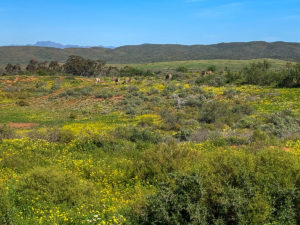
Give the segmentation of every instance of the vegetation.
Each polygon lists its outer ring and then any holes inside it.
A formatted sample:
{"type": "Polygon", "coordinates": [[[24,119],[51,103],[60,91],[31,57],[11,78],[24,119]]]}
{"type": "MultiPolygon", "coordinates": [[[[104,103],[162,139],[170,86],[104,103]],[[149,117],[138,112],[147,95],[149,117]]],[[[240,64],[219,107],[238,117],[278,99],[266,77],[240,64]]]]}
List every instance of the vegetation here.
{"type": "Polygon", "coordinates": [[[227,63],[229,67],[209,61],[198,72],[185,65],[184,70],[175,63],[173,69],[154,70],[144,65],[113,68],[102,61],[94,61],[72,56],[66,64],[31,62],[27,65],[27,72],[20,74],[10,69],[15,67],[8,64],[10,73],[0,77],[0,224],[34,225],[39,224],[210,224],[253,224],[271,225],[288,224],[295,225],[300,223],[300,90],[298,85],[299,65],[286,63],[274,66],[269,61],[253,62],[248,65],[233,66],[236,62],[227,63]],[[202,75],[202,70],[208,70],[212,64],[217,68],[212,74],[202,75]],[[166,81],[165,75],[171,71],[174,76],[166,81]],[[101,76],[101,82],[96,83],[93,76],[101,76]],[[121,82],[115,82],[111,77],[119,77],[121,82]],[[127,77],[132,78],[125,83],[127,77]]]}
{"type": "Polygon", "coordinates": [[[21,46],[0,47],[0,66],[8,63],[17,64],[26,64],[29,60],[34,59],[38,61],[52,61],[65,62],[70,55],[76,55],[93,60],[101,59],[111,64],[114,63],[142,63],[165,62],[189,60],[202,60],[213,59],[236,60],[243,60],[263,58],[279,59],[283,60],[300,61],[300,43],[282,42],[275,42],[271,43],[265,42],[246,42],[244,43],[223,43],[211,45],[194,45],[190,46],[180,45],[164,45],[146,44],[134,46],[124,46],[111,49],[98,47],[90,48],[71,48],[61,49],[45,47],[21,46]]]}

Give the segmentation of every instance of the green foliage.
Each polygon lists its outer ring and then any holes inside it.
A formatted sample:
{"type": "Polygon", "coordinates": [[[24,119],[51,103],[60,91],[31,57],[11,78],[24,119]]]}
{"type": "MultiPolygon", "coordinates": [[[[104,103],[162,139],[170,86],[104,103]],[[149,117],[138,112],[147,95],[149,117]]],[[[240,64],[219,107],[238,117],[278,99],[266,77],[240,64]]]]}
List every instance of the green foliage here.
{"type": "Polygon", "coordinates": [[[216,65],[211,65],[207,67],[207,70],[210,71],[215,72],[217,68],[216,65]]]}
{"type": "Polygon", "coordinates": [[[225,123],[230,125],[231,124],[237,121],[244,115],[249,115],[251,114],[253,110],[251,106],[247,105],[236,104],[230,105],[226,105],[221,102],[213,101],[204,104],[201,109],[199,113],[199,120],[200,122],[211,123],[220,122],[225,123]]]}
{"type": "Polygon", "coordinates": [[[103,71],[104,67],[106,63],[104,61],[100,60],[96,60],[84,59],[85,58],[79,56],[71,55],[68,59],[64,65],[64,71],[68,74],[84,76],[93,76],[100,75],[103,71]]]}
{"type": "Polygon", "coordinates": [[[137,76],[151,76],[152,74],[153,73],[149,70],[146,70],[146,71],[136,68],[128,66],[123,67],[125,68],[121,68],[120,72],[120,76],[128,77],[137,76]]]}
{"type": "Polygon", "coordinates": [[[168,108],[166,108],[161,111],[161,115],[163,119],[164,123],[161,127],[167,130],[174,130],[179,131],[181,128],[182,119],[180,114],[173,110],[168,108]]]}
{"type": "Polygon", "coordinates": [[[59,168],[52,167],[48,168],[37,168],[33,170],[23,177],[17,185],[14,191],[20,194],[21,198],[17,200],[17,205],[33,205],[29,199],[34,198],[39,198],[41,203],[48,204],[65,204],[72,207],[72,206],[77,205],[84,201],[92,195],[94,191],[92,187],[89,183],[80,181],[78,177],[71,173],[59,168]]]}
{"type": "Polygon", "coordinates": [[[77,88],[69,89],[66,91],[59,94],[59,97],[76,97],[85,96],[89,96],[93,94],[93,89],[90,87],[85,87],[81,88],[77,88]]]}
{"type": "Polygon", "coordinates": [[[148,197],[146,205],[138,216],[140,224],[151,224],[152,222],[156,224],[269,224],[295,224],[298,217],[298,207],[297,202],[298,192],[294,185],[298,182],[290,176],[286,177],[283,175],[296,170],[297,166],[285,164],[292,158],[286,156],[286,159],[281,153],[277,152],[264,151],[255,156],[251,153],[232,151],[224,151],[222,152],[213,152],[202,154],[198,172],[191,174],[176,174],[170,177],[168,182],[162,183],[157,193],[148,197]],[[283,162],[277,159],[284,157],[283,162]],[[273,182],[264,183],[267,180],[273,182]],[[283,177],[278,178],[278,174],[283,177]]]}
{"type": "Polygon", "coordinates": [[[4,139],[8,139],[13,138],[16,136],[15,131],[15,130],[8,125],[6,124],[0,124],[0,140],[4,139]]]}
{"type": "Polygon", "coordinates": [[[270,70],[271,66],[269,62],[265,60],[264,62],[253,63],[248,67],[244,67],[244,69],[238,73],[230,73],[232,72],[227,73],[226,78],[228,83],[237,81],[244,84],[265,85],[271,85],[279,87],[284,87],[291,88],[300,87],[300,68],[299,64],[293,65],[294,66],[287,65],[283,68],[277,71],[270,70]]]}
{"type": "Polygon", "coordinates": [[[49,129],[45,132],[43,132],[33,131],[28,133],[28,136],[33,139],[43,139],[48,141],[51,142],[68,143],[75,139],[75,136],[73,132],[69,130],[66,130],[54,128],[53,129],[49,129]]]}
{"type": "Polygon", "coordinates": [[[142,224],[168,224],[172,225],[179,224],[207,224],[206,222],[208,214],[205,203],[201,198],[205,195],[205,190],[201,181],[197,177],[185,175],[175,175],[170,183],[162,184],[160,187],[160,191],[155,195],[149,197],[145,210],[145,216],[141,217],[139,223],[142,224]]]}
{"type": "Polygon", "coordinates": [[[280,87],[284,87],[293,88],[300,87],[300,63],[297,64],[291,68],[289,68],[285,71],[282,74],[279,81],[278,82],[277,86],[280,87]]]}
{"type": "Polygon", "coordinates": [[[189,167],[191,162],[190,159],[197,156],[195,152],[185,149],[179,147],[174,140],[170,140],[167,144],[161,143],[151,148],[148,148],[135,158],[135,164],[134,166],[135,170],[135,174],[142,179],[153,184],[158,184],[158,182],[162,182],[167,181],[170,173],[174,173],[176,171],[183,171],[189,167]]]}
{"type": "Polygon", "coordinates": [[[162,139],[161,135],[158,133],[152,130],[147,128],[131,127],[118,127],[114,132],[115,137],[118,138],[125,139],[134,142],[140,141],[153,143],[155,144],[159,143],[162,139]]]}
{"type": "MultiPolygon", "coordinates": [[[[245,73],[225,71],[202,77],[197,68],[204,68],[215,63],[218,68],[224,68],[227,63],[237,70],[246,62],[226,61],[195,61],[193,66],[184,62],[158,64],[174,75],[172,80],[166,82],[163,69],[152,76],[138,74],[132,77],[130,83],[115,83],[109,76],[108,67],[103,68],[105,76],[101,78],[101,83],[95,84],[95,78],[69,76],[53,76],[52,72],[45,76],[0,76],[0,123],[17,127],[13,129],[6,125],[0,125],[0,224],[219,224],[300,224],[299,188],[300,110],[298,88],[275,88],[284,71],[296,70],[294,64],[284,65],[277,71],[263,63],[247,68],[269,77],[258,85],[242,85],[245,73]],[[171,71],[180,65],[186,65],[191,72],[176,75],[171,71]],[[15,103],[21,100],[31,102],[28,107],[19,107],[15,103]],[[273,83],[267,82],[274,75],[273,83]]],[[[131,66],[143,70],[157,64],[131,66]]],[[[32,66],[43,68],[43,64],[32,62],[32,66]]],[[[111,69],[119,77],[119,70],[111,69]]]]}
{"type": "Polygon", "coordinates": [[[280,138],[296,137],[300,138],[300,121],[297,119],[295,117],[290,111],[286,110],[286,111],[274,113],[268,116],[266,123],[266,124],[262,125],[262,129],[270,133],[275,135],[280,138]]]}
{"type": "Polygon", "coordinates": [[[95,97],[98,98],[103,98],[105,99],[113,97],[115,94],[115,93],[108,89],[101,89],[100,91],[96,92],[95,97]]]}
{"type": "MultiPolygon", "coordinates": [[[[81,48],[76,48],[60,49],[43,47],[23,46],[22,48],[18,47],[0,47],[0,55],[6,56],[0,59],[0,64],[15,63],[26,64],[29,60],[34,58],[43,61],[51,59],[61,62],[65,61],[69,55],[78,55],[85,58],[96,59],[101,55],[103,60],[104,60],[111,64],[114,63],[148,63],[150,67],[153,62],[163,62],[180,61],[176,64],[182,64],[184,60],[203,60],[208,61],[203,69],[205,69],[208,65],[215,64],[219,65],[219,61],[213,62],[206,59],[224,59],[226,65],[228,65],[228,60],[238,60],[249,59],[268,58],[298,61],[300,60],[299,53],[296,51],[292,51],[289,49],[299,49],[299,43],[273,42],[275,43],[257,42],[250,42],[246,43],[223,43],[216,45],[195,45],[191,46],[175,45],[153,45],[149,44],[134,46],[124,46],[113,49],[105,49],[100,47],[87,49],[81,48]],[[243,53],[241,55],[241,49],[243,49],[243,53]]],[[[199,66],[199,62],[195,62],[196,66],[199,66]]]]}
{"type": "Polygon", "coordinates": [[[187,68],[184,66],[180,66],[176,68],[176,72],[180,72],[184,73],[188,72],[188,68],[187,68]]]}

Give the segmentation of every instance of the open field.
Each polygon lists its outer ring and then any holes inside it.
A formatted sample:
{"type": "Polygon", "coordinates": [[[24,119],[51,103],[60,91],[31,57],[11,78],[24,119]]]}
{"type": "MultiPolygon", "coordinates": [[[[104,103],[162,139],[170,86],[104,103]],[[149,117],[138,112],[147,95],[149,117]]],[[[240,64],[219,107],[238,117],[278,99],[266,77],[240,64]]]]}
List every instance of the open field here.
{"type": "MultiPolygon", "coordinates": [[[[250,63],[260,62],[264,60],[264,59],[241,60],[227,60],[219,59],[221,60],[213,59],[211,60],[193,60],[183,61],[161,62],[152,63],[136,64],[111,64],[120,67],[128,65],[126,66],[132,66],[140,69],[149,70],[166,70],[170,69],[173,70],[180,66],[183,66],[188,68],[191,70],[206,70],[208,66],[212,65],[216,65],[218,71],[222,70],[226,67],[234,71],[241,70],[242,68],[250,63]]],[[[285,65],[288,61],[273,59],[265,59],[267,60],[272,64],[272,68],[276,69],[281,67],[285,65]]]]}
{"type": "MultiPolygon", "coordinates": [[[[199,82],[200,74],[188,72],[174,76],[172,80],[165,80],[164,74],[157,74],[150,77],[136,76],[127,84],[113,82],[110,77],[101,78],[101,82],[96,84],[94,78],[71,76],[0,76],[0,143],[0,224],[17,224],[22,225],[45,224],[264,224],[300,224],[300,199],[300,88],[276,88],[269,86],[227,84],[221,86],[209,85],[199,82]]],[[[143,69],[173,69],[182,65],[191,70],[201,70],[212,64],[219,70],[226,66],[236,71],[250,61],[202,60],[180,62],[133,65],[143,69]]],[[[273,69],[285,65],[284,61],[272,60],[273,69]]]]}

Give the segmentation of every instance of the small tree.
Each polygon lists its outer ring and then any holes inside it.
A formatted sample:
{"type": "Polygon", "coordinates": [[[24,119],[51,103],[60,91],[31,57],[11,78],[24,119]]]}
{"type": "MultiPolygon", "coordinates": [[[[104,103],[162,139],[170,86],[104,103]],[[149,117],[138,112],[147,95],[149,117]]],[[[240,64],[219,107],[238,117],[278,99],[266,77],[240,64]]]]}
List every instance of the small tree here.
{"type": "Polygon", "coordinates": [[[6,73],[8,74],[12,74],[14,69],[12,64],[10,63],[8,63],[5,68],[6,73]]]}
{"type": "Polygon", "coordinates": [[[17,74],[22,73],[22,70],[20,65],[19,64],[13,65],[10,63],[9,62],[5,68],[6,75],[7,74],[17,74]]]}
{"type": "Polygon", "coordinates": [[[85,59],[84,58],[79,56],[71,55],[66,62],[64,66],[64,69],[66,73],[74,75],[87,76],[92,76],[99,75],[104,71],[104,67],[106,63],[104,61],[100,60],[94,61],[95,60],[85,59]]]}
{"type": "Polygon", "coordinates": [[[60,72],[61,70],[61,68],[58,62],[56,61],[51,61],[49,64],[48,69],[49,71],[54,72],[60,72]]]}
{"type": "Polygon", "coordinates": [[[33,59],[31,60],[30,61],[28,65],[27,64],[26,71],[27,71],[31,73],[35,72],[37,70],[38,66],[38,61],[37,61],[33,59]]]}

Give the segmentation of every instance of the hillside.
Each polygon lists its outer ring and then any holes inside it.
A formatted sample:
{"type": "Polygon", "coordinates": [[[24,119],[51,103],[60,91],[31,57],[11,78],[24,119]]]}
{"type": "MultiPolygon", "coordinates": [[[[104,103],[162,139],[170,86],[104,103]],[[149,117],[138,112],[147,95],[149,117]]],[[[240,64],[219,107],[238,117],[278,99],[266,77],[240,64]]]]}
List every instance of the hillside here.
{"type": "Polygon", "coordinates": [[[101,59],[105,60],[109,63],[140,63],[163,62],[189,60],[214,59],[235,59],[239,60],[246,59],[268,58],[295,61],[300,61],[300,43],[278,42],[269,43],[265,42],[242,42],[240,43],[223,43],[211,45],[194,45],[190,46],[180,45],[170,45],[148,44],[132,46],[124,46],[113,49],[101,48],[102,47],[84,48],[71,48],[63,49],[43,47],[25,46],[16,46],[0,47],[0,64],[13,63],[26,63],[31,59],[35,59],[41,61],[45,61],[56,60],[62,62],[66,60],[69,55],[78,55],[86,58],[95,59],[101,59]]]}
{"type": "Polygon", "coordinates": [[[124,76],[118,84],[109,77],[103,77],[99,83],[95,83],[95,79],[75,76],[0,76],[0,224],[34,225],[38,224],[87,225],[103,224],[108,225],[186,224],[214,225],[219,224],[300,224],[299,204],[300,164],[300,88],[276,88],[271,86],[237,85],[233,82],[223,85],[218,82],[231,76],[218,74],[203,76],[199,73],[181,73],[167,81],[162,73],[151,76],[132,76],[128,84],[123,84],[124,76]]]}

